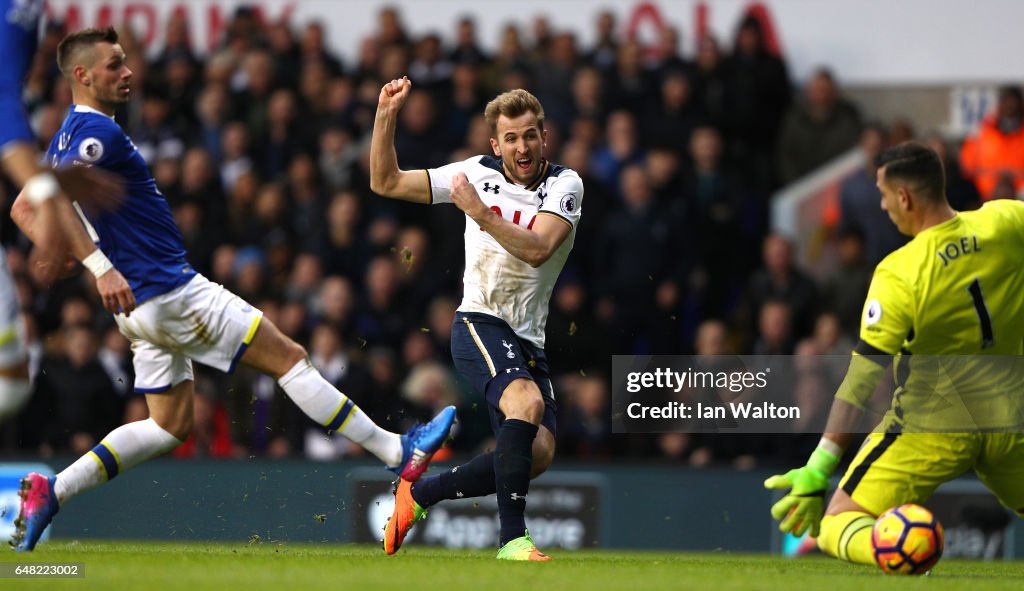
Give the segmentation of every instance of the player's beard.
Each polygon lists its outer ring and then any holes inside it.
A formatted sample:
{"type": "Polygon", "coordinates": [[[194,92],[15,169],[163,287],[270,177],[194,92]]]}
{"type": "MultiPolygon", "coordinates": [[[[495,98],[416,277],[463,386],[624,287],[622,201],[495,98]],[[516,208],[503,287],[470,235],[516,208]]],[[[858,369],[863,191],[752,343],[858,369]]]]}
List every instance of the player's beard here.
{"type": "Polygon", "coordinates": [[[98,98],[103,104],[111,108],[116,108],[126,104],[129,102],[131,95],[131,86],[128,87],[129,91],[128,93],[122,92],[123,86],[117,85],[110,93],[104,93],[104,96],[98,98]]]}

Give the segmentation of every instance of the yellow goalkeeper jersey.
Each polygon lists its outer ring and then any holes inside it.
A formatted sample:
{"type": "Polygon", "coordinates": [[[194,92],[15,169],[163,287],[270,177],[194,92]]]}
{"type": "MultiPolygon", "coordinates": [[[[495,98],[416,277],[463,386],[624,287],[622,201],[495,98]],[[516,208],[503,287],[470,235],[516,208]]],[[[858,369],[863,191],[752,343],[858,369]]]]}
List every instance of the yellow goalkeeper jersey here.
{"type": "Polygon", "coordinates": [[[973,212],[960,212],[950,220],[924,230],[903,247],[890,254],[876,267],[863,312],[858,353],[897,355],[894,365],[897,387],[891,414],[903,426],[926,431],[1001,430],[1024,426],[1021,409],[1024,396],[1024,333],[1024,203],[1011,200],[994,200],[973,212]]]}

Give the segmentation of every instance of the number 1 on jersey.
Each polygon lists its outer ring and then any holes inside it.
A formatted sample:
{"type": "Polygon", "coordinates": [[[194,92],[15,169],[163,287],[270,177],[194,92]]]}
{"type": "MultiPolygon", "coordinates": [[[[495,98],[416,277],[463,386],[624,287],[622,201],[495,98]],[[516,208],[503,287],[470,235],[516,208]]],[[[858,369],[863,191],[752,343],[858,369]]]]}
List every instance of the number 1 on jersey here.
{"type": "Polygon", "coordinates": [[[979,279],[975,278],[970,285],[968,289],[972,299],[980,323],[982,338],[982,350],[994,346],[994,337],[991,319],[986,305],[984,299],[979,279]]]}

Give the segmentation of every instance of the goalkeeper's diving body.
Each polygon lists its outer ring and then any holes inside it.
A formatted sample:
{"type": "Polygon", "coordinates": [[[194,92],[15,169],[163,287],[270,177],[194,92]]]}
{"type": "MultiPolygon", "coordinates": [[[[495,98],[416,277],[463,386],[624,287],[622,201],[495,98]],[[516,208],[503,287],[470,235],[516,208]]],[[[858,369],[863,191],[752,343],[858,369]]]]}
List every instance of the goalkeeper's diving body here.
{"type": "Polygon", "coordinates": [[[914,239],[885,258],[875,270],[864,308],[859,339],[845,379],[837,391],[823,438],[805,466],[767,479],[765,487],[789,491],[771,510],[782,531],[800,535],[808,530],[826,554],[856,563],[874,564],[870,533],[878,515],[896,505],[925,502],[939,485],[972,470],[1005,506],[1024,517],[1024,445],[1020,366],[1024,325],[1024,202],[996,199],[975,212],[955,212],[946,200],[944,170],[936,153],[920,143],[908,142],[885,150],[877,159],[881,206],[900,231],[914,239]],[[897,385],[890,408],[853,458],[826,510],[824,502],[830,479],[890,361],[897,385]]]}

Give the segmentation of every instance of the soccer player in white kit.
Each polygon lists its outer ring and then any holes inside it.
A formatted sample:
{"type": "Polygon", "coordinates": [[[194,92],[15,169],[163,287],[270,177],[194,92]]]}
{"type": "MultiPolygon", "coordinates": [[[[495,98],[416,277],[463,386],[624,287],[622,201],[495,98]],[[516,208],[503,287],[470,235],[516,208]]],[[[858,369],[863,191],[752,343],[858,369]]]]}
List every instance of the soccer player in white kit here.
{"type": "MultiPolygon", "coordinates": [[[[67,238],[72,252],[97,278],[97,286],[106,309],[114,315],[120,330],[132,343],[136,393],[145,395],[151,418],[122,425],[54,478],[32,473],[22,479],[21,502],[13,542],[17,551],[31,551],[49,522],[67,500],[107,481],[135,465],[174,449],[186,440],[193,426],[193,360],[229,373],[241,362],[274,377],[289,397],[313,420],[361,445],[402,477],[417,480],[448,436],[455,417],[454,406],[444,409],[430,422],[399,435],[380,428],[350,400],[324,379],[311,363],[304,349],[285,335],[256,308],[194,271],[187,261],[180,231],[141,154],[113,118],[116,108],[130,98],[132,74],[114,29],[84,29],[67,36],[58,47],[58,66],[71,85],[74,102],[47,154],[54,166],[95,166],[115,173],[125,180],[127,199],[114,210],[89,215],[67,238]],[[98,248],[89,235],[98,237],[98,248]]],[[[34,239],[32,228],[21,226],[34,239]]]]}
{"type": "Polygon", "coordinates": [[[411,82],[405,78],[387,83],[380,93],[371,146],[371,189],[383,196],[424,204],[453,203],[466,214],[464,292],[452,329],[452,353],[457,370],[486,398],[496,439],[496,449],[442,474],[414,483],[398,481],[395,511],[385,527],[384,548],[389,555],[397,552],[409,529],[426,515],[426,509],[441,500],[497,494],[500,522],[499,559],[543,561],[551,559],[536,548],[525,527],[525,509],[530,479],[544,472],[553,460],[557,410],[543,346],[550,295],[572,247],[581,212],[583,185],[578,173],[545,160],[544,110],[532,93],[519,89],[501,94],[487,105],[484,115],[491,128],[493,155],[478,156],[431,170],[403,171],[398,166],[394,137],[398,113],[411,92],[411,82]]]}

